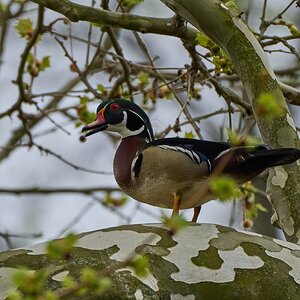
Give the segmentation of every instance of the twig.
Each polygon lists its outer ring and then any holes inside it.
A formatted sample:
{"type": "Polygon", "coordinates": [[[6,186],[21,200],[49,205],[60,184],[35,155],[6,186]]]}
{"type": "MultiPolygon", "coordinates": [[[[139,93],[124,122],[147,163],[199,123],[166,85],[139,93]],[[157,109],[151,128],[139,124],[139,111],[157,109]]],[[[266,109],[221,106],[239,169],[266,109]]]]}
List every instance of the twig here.
{"type": "Polygon", "coordinates": [[[55,39],[59,44],[62,48],[64,52],[66,57],[71,61],[82,82],[86,85],[87,89],[97,98],[102,99],[102,95],[97,92],[91,85],[87,79],[84,72],[82,72],[74,59],[68,52],[63,42],[61,41],[56,37],[55,38],[55,39]]]}
{"type": "Polygon", "coordinates": [[[88,195],[99,192],[103,192],[108,193],[120,191],[120,189],[116,187],[102,187],[98,186],[100,187],[79,187],[75,188],[63,187],[30,187],[22,188],[18,187],[14,188],[1,188],[0,186],[0,194],[13,194],[17,195],[28,194],[79,194],[84,194],[88,195]]]}
{"type": "Polygon", "coordinates": [[[284,13],[298,0],[292,0],[285,8],[272,19],[269,21],[270,23],[275,21],[277,19],[281,19],[284,13]]]}
{"type": "MultiPolygon", "coordinates": [[[[76,170],[80,170],[81,171],[95,174],[106,175],[112,175],[112,173],[110,172],[106,172],[94,170],[87,168],[79,166],[67,160],[60,155],[49,149],[44,147],[45,146],[40,145],[33,141],[28,142],[30,143],[20,144],[19,144],[12,146],[10,146],[14,149],[17,147],[27,147],[32,148],[30,147],[35,147],[43,153],[52,155],[54,157],[68,165],[76,170]]],[[[3,150],[10,150],[3,147],[2,147],[0,146],[3,150]]]]}
{"type": "Polygon", "coordinates": [[[130,81],[130,75],[131,71],[129,66],[124,58],[123,51],[113,31],[110,27],[106,26],[105,29],[107,33],[118,56],[122,58],[119,60],[123,70],[123,72],[122,76],[118,78],[115,85],[110,93],[109,92],[108,98],[114,97],[113,96],[118,87],[125,81],[128,87],[129,93],[131,96],[133,88],[132,85],[130,81]]]}

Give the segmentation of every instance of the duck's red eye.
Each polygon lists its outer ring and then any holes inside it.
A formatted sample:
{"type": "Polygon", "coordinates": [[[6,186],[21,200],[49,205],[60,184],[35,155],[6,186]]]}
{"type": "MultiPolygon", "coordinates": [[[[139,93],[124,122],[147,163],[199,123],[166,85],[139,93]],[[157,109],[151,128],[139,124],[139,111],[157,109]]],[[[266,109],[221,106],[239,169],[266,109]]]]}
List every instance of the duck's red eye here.
{"type": "Polygon", "coordinates": [[[110,110],[112,111],[116,111],[120,109],[120,105],[116,103],[114,103],[110,105],[110,110]]]}

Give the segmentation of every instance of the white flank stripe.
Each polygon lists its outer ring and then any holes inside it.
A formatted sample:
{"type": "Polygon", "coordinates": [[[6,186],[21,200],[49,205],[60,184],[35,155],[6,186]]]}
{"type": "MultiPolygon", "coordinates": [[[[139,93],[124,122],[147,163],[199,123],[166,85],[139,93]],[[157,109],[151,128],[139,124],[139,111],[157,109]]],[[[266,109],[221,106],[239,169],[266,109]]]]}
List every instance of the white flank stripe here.
{"type": "Polygon", "coordinates": [[[186,155],[194,162],[198,164],[202,163],[201,162],[200,156],[195,152],[191,150],[189,150],[179,146],[159,145],[158,147],[162,149],[174,151],[180,152],[186,155]]]}

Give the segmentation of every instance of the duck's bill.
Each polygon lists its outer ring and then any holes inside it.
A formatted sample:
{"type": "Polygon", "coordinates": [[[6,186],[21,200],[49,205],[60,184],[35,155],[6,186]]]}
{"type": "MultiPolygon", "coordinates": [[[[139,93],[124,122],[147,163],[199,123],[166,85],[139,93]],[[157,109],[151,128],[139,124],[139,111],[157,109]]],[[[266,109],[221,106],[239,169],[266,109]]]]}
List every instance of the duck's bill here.
{"type": "Polygon", "coordinates": [[[101,131],[103,131],[107,129],[108,125],[105,121],[105,123],[99,122],[99,120],[98,119],[93,122],[82,128],[82,132],[86,132],[85,135],[85,137],[87,137],[101,131]]]}

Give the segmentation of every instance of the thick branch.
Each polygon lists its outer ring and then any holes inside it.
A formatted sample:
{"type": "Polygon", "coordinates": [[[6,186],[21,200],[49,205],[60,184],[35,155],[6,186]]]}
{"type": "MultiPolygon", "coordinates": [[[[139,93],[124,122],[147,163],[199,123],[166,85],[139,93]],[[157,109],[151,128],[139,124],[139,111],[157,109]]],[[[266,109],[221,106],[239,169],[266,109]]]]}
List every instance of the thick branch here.
{"type": "Polygon", "coordinates": [[[131,14],[114,12],[102,9],[99,9],[78,4],[72,2],[67,0],[32,0],[32,2],[42,5],[65,16],[73,22],[84,21],[92,22],[100,25],[104,25],[126,29],[132,30],[144,33],[153,33],[172,36],[176,36],[181,38],[195,41],[197,31],[191,28],[186,27],[178,29],[175,20],[172,18],[161,18],[143,17],[131,14]]]}

